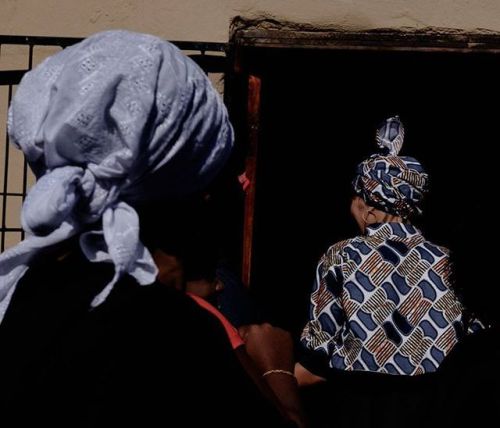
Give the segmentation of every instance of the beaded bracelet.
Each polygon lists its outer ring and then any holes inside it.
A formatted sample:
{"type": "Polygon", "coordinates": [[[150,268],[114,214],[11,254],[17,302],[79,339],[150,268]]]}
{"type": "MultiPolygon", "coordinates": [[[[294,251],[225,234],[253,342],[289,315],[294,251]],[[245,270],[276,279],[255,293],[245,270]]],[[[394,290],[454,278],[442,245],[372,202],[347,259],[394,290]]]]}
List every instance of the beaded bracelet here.
{"type": "Polygon", "coordinates": [[[261,377],[265,377],[272,374],[284,374],[293,377],[294,379],[296,378],[294,374],[291,371],[279,369],[272,369],[274,370],[269,370],[263,373],[261,377]]]}

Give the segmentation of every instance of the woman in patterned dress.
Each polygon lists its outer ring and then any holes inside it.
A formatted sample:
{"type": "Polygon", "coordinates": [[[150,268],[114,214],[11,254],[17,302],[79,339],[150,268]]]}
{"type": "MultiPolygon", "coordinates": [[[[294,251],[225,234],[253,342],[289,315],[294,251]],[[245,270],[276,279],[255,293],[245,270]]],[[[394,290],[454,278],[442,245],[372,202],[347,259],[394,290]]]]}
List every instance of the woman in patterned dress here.
{"type": "Polygon", "coordinates": [[[310,300],[309,318],[302,332],[296,374],[300,385],[311,385],[328,379],[338,405],[343,411],[337,415],[334,426],[389,426],[393,422],[405,425],[421,423],[423,414],[429,420],[449,421],[438,408],[445,402],[435,395],[441,391],[434,375],[456,346],[469,333],[483,328],[479,321],[469,319],[452,287],[452,272],[449,251],[427,240],[411,222],[412,217],[421,214],[421,204],[428,187],[428,175],[416,158],[398,155],[403,143],[405,129],[397,116],[386,120],[378,130],[376,138],[380,151],[359,164],[353,184],[355,194],[351,204],[351,212],[362,234],[331,246],[319,261],[310,300]],[[400,420],[402,414],[413,416],[400,420]],[[420,406],[419,412],[410,412],[420,406]]]}

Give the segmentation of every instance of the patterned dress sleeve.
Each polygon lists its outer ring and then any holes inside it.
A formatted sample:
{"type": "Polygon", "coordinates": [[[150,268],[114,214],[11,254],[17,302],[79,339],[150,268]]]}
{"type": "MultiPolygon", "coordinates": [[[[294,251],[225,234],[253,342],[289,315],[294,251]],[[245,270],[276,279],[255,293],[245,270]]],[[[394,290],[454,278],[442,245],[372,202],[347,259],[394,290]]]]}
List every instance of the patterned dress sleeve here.
{"type": "Polygon", "coordinates": [[[342,250],[345,245],[345,241],[342,241],[330,248],[327,253],[323,256],[318,264],[314,283],[310,298],[309,318],[303,330],[301,337],[301,343],[308,350],[323,353],[327,355],[331,354],[343,329],[346,317],[341,301],[343,285],[342,262],[342,250]]]}

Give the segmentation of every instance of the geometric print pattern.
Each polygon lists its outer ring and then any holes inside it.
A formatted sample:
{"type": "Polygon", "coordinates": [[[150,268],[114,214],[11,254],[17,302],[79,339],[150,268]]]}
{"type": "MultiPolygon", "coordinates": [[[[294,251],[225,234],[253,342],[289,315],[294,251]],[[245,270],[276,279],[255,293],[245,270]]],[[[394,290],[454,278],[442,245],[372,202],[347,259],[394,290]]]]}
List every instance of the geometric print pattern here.
{"type": "Polygon", "coordinates": [[[413,215],[423,213],[420,206],[428,186],[428,176],[419,162],[411,157],[374,154],[357,166],[353,187],[356,194],[360,196],[371,205],[384,211],[407,218],[413,215]]]}
{"type": "Polygon", "coordinates": [[[378,147],[391,156],[397,156],[399,153],[402,147],[404,139],[405,131],[404,127],[398,116],[394,116],[387,119],[378,129],[376,133],[376,139],[378,147]]]}
{"type": "Polygon", "coordinates": [[[301,342],[310,350],[326,354],[331,368],[367,371],[399,375],[416,375],[435,371],[464,333],[463,308],[450,286],[451,268],[448,250],[428,242],[413,225],[400,223],[384,223],[367,226],[367,235],[339,242],[331,247],[319,262],[311,297],[309,320],[302,333],[301,342]]]}

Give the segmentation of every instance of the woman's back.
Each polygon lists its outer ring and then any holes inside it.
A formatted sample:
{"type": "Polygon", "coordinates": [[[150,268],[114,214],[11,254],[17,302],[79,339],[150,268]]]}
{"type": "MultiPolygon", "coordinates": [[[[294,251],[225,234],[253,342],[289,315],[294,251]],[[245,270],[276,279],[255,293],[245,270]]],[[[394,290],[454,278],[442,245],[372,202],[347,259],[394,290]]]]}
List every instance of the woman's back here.
{"type": "Polygon", "coordinates": [[[411,375],[435,371],[439,365],[464,333],[462,308],[451,287],[451,268],[447,250],[428,242],[416,228],[409,224],[397,223],[382,223],[368,226],[365,235],[341,242],[331,247],[318,265],[316,285],[311,295],[313,318],[306,326],[303,335],[303,342],[307,347],[322,348],[326,337],[334,337],[335,349],[327,348],[331,366],[340,369],[411,375]]]}

